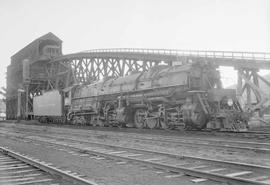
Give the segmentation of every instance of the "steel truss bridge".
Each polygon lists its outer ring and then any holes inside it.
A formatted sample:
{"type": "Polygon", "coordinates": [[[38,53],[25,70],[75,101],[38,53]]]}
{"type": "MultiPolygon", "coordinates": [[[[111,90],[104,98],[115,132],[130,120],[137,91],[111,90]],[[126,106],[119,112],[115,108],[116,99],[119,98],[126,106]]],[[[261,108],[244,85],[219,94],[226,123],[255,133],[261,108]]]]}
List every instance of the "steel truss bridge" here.
{"type": "MultiPolygon", "coordinates": [[[[150,49],[126,48],[120,48],[118,49],[98,49],[69,54],[54,58],[46,64],[46,78],[35,85],[25,87],[27,90],[27,97],[33,96],[36,92],[40,92],[42,90],[63,89],[75,84],[90,84],[102,78],[124,76],[133,71],[145,71],[153,66],[162,64],[165,65],[179,65],[194,62],[209,62],[216,66],[230,66],[235,68],[238,72],[238,76],[237,93],[239,97],[244,97],[248,108],[254,110],[259,109],[263,109],[265,103],[270,99],[270,95],[260,89],[260,84],[265,83],[270,89],[270,82],[269,82],[257,73],[261,69],[270,70],[270,53],[254,52],[213,51],[189,50],[150,49]],[[252,96],[256,97],[256,103],[252,102],[252,96]]],[[[32,103],[29,101],[26,106],[28,111],[32,113],[32,103]]],[[[10,108],[16,107],[16,99],[12,102],[10,108]]]]}
{"type": "Polygon", "coordinates": [[[269,82],[257,73],[261,69],[270,70],[270,53],[256,52],[243,52],[221,51],[182,50],[154,49],[121,48],[119,49],[100,49],[92,50],[71,54],[61,56],[50,61],[48,67],[48,89],[63,88],[75,83],[82,83],[89,84],[97,80],[110,76],[124,76],[131,71],[144,71],[155,65],[163,64],[167,65],[182,64],[192,62],[209,62],[216,66],[230,66],[235,68],[238,72],[238,77],[237,92],[239,97],[245,95],[247,106],[253,109],[261,108],[264,103],[270,99],[269,95],[260,89],[260,83],[264,83],[270,87],[270,82],[269,82]],[[255,106],[252,106],[251,97],[253,93],[256,98],[257,102],[255,106]]]}

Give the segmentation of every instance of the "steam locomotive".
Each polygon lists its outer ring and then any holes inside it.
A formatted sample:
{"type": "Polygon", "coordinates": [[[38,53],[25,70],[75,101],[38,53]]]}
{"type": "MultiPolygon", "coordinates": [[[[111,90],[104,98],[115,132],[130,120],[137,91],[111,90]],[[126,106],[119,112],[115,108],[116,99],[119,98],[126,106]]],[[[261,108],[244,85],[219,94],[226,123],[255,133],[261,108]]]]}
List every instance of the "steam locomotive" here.
{"type": "Polygon", "coordinates": [[[34,116],[41,121],[47,121],[64,120],[76,125],[111,126],[145,128],[155,129],[153,128],[168,129],[180,128],[187,129],[210,129],[236,131],[247,129],[247,117],[243,111],[236,97],[236,91],[232,89],[223,89],[221,84],[219,71],[212,64],[203,62],[197,62],[174,66],[160,65],[152,67],[149,71],[141,72],[134,72],[124,77],[108,77],[89,85],[77,85],[61,91],[47,92],[52,94],[49,96],[45,93],[40,96],[34,97],[34,116]],[[48,98],[52,100],[53,93],[58,100],[49,101],[48,104],[48,98]],[[57,109],[57,111],[52,110],[57,109]]]}

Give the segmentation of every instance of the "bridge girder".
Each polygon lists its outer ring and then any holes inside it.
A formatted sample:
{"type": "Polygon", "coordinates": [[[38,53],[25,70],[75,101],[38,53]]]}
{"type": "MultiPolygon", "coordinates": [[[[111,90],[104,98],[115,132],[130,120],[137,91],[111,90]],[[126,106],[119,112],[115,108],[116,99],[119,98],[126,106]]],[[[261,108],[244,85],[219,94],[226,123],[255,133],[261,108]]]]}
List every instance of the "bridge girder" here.
{"type": "Polygon", "coordinates": [[[79,55],[66,56],[60,59],[50,62],[48,66],[48,89],[57,88],[64,88],[69,86],[73,83],[77,84],[80,83],[85,84],[89,84],[100,79],[108,77],[115,77],[124,76],[131,72],[138,71],[146,71],[153,66],[160,64],[164,60],[157,60],[157,58],[149,60],[151,58],[145,58],[141,59],[134,57],[127,57],[121,58],[118,56],[108,56],[88,55],[77,54],[79,55]]]}

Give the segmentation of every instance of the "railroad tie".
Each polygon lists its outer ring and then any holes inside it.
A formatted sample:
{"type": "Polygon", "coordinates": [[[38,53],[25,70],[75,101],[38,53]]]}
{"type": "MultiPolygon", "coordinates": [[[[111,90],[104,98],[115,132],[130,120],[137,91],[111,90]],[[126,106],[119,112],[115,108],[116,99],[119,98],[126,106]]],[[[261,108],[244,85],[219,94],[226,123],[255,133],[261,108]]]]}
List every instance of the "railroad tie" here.
{"type": "Polygon", "coordinates": [[[164,177],[166,178],[174,178],[184,176],[184,174],[175,174],[173,175],[168,175],[164,177]]]}
{"type": "Polygon", "coordinates": [[[256,181],[260,180],[264,180],[269,178],[269,176],[257,176],[259,177],[255,177],[248,180],[251,180],[256,181]]]}
{"type": "Polygon", "coordinates": [[[15,159],[9,158],[4,158],[6,159],[1,159],[0,162],[12,161],[11,160],[13,161],[15,159]]]}
{"type": "Polygon", "coordinates": [[[0,175],[6,175],[11,174],[9,175],[14,174],[18,174],[31,172],[40,171],[39,169],[30,169],[28,170],[23,170],[9,171],[0,172],[0,175]]]}
{"type": "Polygon", "coordinates": [[[195,178],[197,179],[192,179],[191,181],[197,184],[198,183],[207,181],[209,179],[199,178],[195,178]]]}
{"type": "Polygon", "coordinates": [[[7,176],[2,176],[1,175],[0,180],[3,179],[11,179],[9,178],[13,179],[16,178],[31,177],[43,175],[40,173],[34,173],[36,174],[32,173],[34,174],[27,174],[21,175],[17,175],[9,176],[11,175],[7,176]]]}
{"type": "Polygon", "coordinates": [[[117,154],[126,153],[126,151],[117,151],[108,153],[109,154],[117,154]]]}
{"type": "Polygon", "coordinates": [[[270,179],[266,179],[268,180],[260,181],[262,183],[270,184],[270,179]]]}
{"type": "Polygon", "coordinates": [[[132,157],[144,155],[142,154],[129,153],[125,154],[126,153],[123,154],[119,154],[120,156],[125,157],[132,157]]]}
{"type": "Polygon", "coordinates": [[[104,160],[106,158],[102,157],[97,157],[93,159],[100,160],[104,160]]]}
{"type": "Polygon", "coordinates": [[[24,165],[22,166],[8,167],[4,168],[0,168],[0,171],[12,170],[17,169],[21,169],[30,168],[30,166],[28,165],[24,165]]]}
{"type": "MultiPolygon", "coordinates": [[[[14,182],[13,181],[12,185],[25,185],[34,184],[48,182],[53,180],[51,179],[42,179],[40,180],[33,180],[22,182],[16,182],[18,183],[14,182]]],[[[0,184],[3,185],[10,185],[10,183],[3,183],[5,184],[0,184]]]]}
{"type": "Polygon", "coordinates": [[[198,169],[207,167],[209,166],[204,165],[199,166],[192,167],[189,169],[198,169]]]}
{"type": "Polygon", "coordinates": [[[125,157],[133,157],[142,156],[144,154],[129,154],[127,155],[123,156],[125,157]]]}
{"type": "Polygon", "coordinates": [[[101,152],[108,154],[111,152],[114,152],[116,150],[105,150],[101,152]]]}
{"type": "Polygon", "coordinates": [[[84,157],[89,156],[89,154],[81,154],[80,157],[84,157]]]}
{"type": "Polygon", "coordinates": [[[12,183],[13,185],[13,181],[14,182],[27,181],[25,180],[29,181],[27,180],[32,180],[35,178],[30,177],[26,177],[24,178],[16,179],[12,179],[0,180],[1,185],[3,183],[12,183]]]}
{"type": "Polygon", "coordinates": [[[11,164],[9,165],[14,164],[12,165],[16,164],[20,164],[24,163],[20,161],[16,161],[12,160],[14,161],[0,162],[0,165],[4,165],[11,164]]]}
{"type": "Polygon", "coordinates": [[[149,161],[147,162],[156,161],[162,161],[160,160],[165,159],[160,157],[158,158],[154,158],[144,159],[144,161],[149,161]]]}
{"type": "Polygon", "coordinates": [[[214,169],[206,171],[204,171],[209,173],[210,172],[217,172],[227,170],[224,168],[218,168],[214,169]]]}
{"type": "Polygon", "coordinates": [[[253,172],[251,171],[240,171],[242,172],[238,172],[227,174],[224,176],[230,177],[234,177],[243,175],[250,174],[253,172]]]}
{"type": "Polygon", "coordinates": [[[120,165],[123,164],[127,164],[127,162],[123,161],[119,161],[121,162],[117,162],[115,163],[120,165]]]}

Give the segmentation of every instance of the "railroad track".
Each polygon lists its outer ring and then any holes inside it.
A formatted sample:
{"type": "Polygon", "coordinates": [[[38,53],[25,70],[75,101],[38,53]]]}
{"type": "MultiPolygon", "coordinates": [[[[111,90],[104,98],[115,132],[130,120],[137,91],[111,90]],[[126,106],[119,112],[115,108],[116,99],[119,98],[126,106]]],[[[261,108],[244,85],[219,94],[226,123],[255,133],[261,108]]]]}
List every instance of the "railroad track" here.
{"type": "MultiPolygon", "coordinates": [[[[87,126],[87,131],[107,132],[128,133],[139,133],[143,135],[151,134],[154,135],[161,136],[165,136],[172,135],[178,137],[179,135],[195,137],[202,136],[221,136],[231,138],[247,139],[251,139],[253,140],[258,139],[259,141],[263,140],[267,140],[270,141],[270,132],[260,131],[247,131],[239,132],[217,131],[209,131],[205,130],[201,131],[190,131],[168,130],[160,130],[156,129],[152,130],[148,129],[124,128],[118,129],[120,128],[106,127],[91,127],[87,126]]],[[[79,129],[85,128],[85,126],[64,125],[62,129],[71,129],[75,131],[79,129]]],[[[40,125],[31,124],[31,126],[33,130],[37,130],[39,128],[37,127],[51,126],[55,128],[54,126],[58,126],[53,124],[51,125],[44,125],[40,126],[40,125]]],[[[15,126],[22,129],[30,125],[25,125],[22,123],[15,126]]]]}
{"type": "MultiPolygon", "coordinates": [[[[110,135],[110,137],[115,138],[115,139],[120,137],[127,138],[135,140],[140,140],[144,142],[146,141],[151,142],[156,142],[172,144],[187,146],[209,147],[220,148],[225,149],[244,150],[257,152],[266,153],[270,153],[270,143],[266,142],[262,142],[242,141],[228,140],[220,139],[214,138],[216,139],[207,139],[195,137],[183,137],[179,136],[179,137],[157,136],[155,135],[147,136],[144,134],[135,134],[132,133],[128,134],[117,134],[117,136],[110,135]]],[[[98,137],[99,135],[95,133],[91,133],[92,137],[94,135],[98,137]]],[[[104,132],[101,134],[106,135],[104,132]]]]}
{"type": "MultiPolygon", "coordinates": [[[[139,141],[143,143],[150,143],[154,144],[159,143],[174,146],[195,147],[213,148],[214,149],[219,148],[224,151],[228,150],[241,151],[249,151],[258,153],[269,154],[270,152],[270,143],[239,141],[232,140],[208,139],[186,137],[178,136],[180,137],[163,136],[151,135],[132,133],[126,134],[128,133],[117,133],[109,131],[99,131],[91,132],[87,135],[84,133],[76,133],[79,131],[69,132],[69,135],[80,136],[87,136],[91,135],[91,137],[95,136],[97,139],[101,136],[105,136],[109,135],[110,138],[117,140],[122,137],[126,141],[130,140],[133,141],[139,141]]],[[[66,135],[66,133],[56,132],[52,131],[52,133],[56,133],[59,135],[66,135]]],[[[34,133],[29,130],[24,130],[24,132],[34,133]]]]}
{"type": "MultiPolygon", "coordinates": [[[[185,137],[177,136],[179,137],[158,136],[154,135],[148,136],[144,134],[138,134],[132,133],[126,134],[111,132],[100,132],[100,130],[97,134],[97,132],[93,133],[91,131],[91,136],[95,136],[97,137],[109,135],[109,137],[115,139],[119,139],[120,136],[124,139],[130,139],[138,141],[139,140],[142,142],[157,142],[161,143],[170,144],[181,145],[191,147],[189,146],[207,147],[211,147],[225,149],[243,150],[257,152],[266,153],[270,153],[270,142],[264,142],[266,143],[261,142],[241,141],[216,139],[209,139],[189,137],[185,137]]],[[[78,134],[70,133],[72,135],[78,136],[78,134]]],[[[62,134],[64,133],[60,133],[58,134],[62,134]]],[[[82,134],[79,135],[82,136],[82,134]]]]}
{"type": "Polygon", "coordinates": [[[100,160],[107,158],[112,158],[118,160],[136,162],[162,169],[172,171],[176,173],[180,176],[185,175],[183,174],[199,177],[198,183],[199,182],[210,180],[227,183],[249,185],[263,185],[270,184],[270,167],[225,161],[209,159],[198,157],[179,155],[150,150],[145,150],[136,148],[122,147],[114,145],[100,144],[102,143],[85,142],[58,137],[32,136],[24,137],[25,142],[39,142],[48,147],[52,148],[57,148],[62,151],[68,148],[76,152],[85,154],[92,158],[100,160]]]}
{"type": "MultiPolygon", "coordinates": [[[[117,140],[120,136],[121,137],[125,140],[129,139],[144,142],[152,142],[150,143],[156,142],[160,143],[180,145],[188,147],[192,146],[205,147],[210,148],[208,147],[214,148],[227,149],[240,150],[256,152],[261,153],[270,153],[270,142],[260,142],[244,141],[228,140],[213,138],[212,139],[208,138],[209,139],[194,137],[173,136],[168,136],[150,135],[134,133],[126,133],[107,131],[97,131],[93,132],[89,130],[89,134],[81,133],[75,130],[75,131],[70,132],[69,135],[80,136],[87,136],[91,135],[92,137],[94,136],[97,138],[101,136],[105,136],[109,135],[109,137],[117,140]]],[[[67,134],[66,133],[54,131],[51,131],[51,132],[63,135],[67,134]]],[[[26,130],[23,131],[26,132],[32,132],[28,130],[26,130]]]]}
{"type": "Polygon", "coordinates": [[[95,183],[84,179],[79,176],[74,174],[71,172],[63,171],[52,166],[52,164],[47,163],[34,159],[22,154],[17,153],[9,149],[4,147],[0,147],[0,185],[32,185],[36,184],[41,185],[58,185],[63,184],[63,185],[67,184],[72,185],[72,184],[77,185],[98,185],[95,183]]]}

